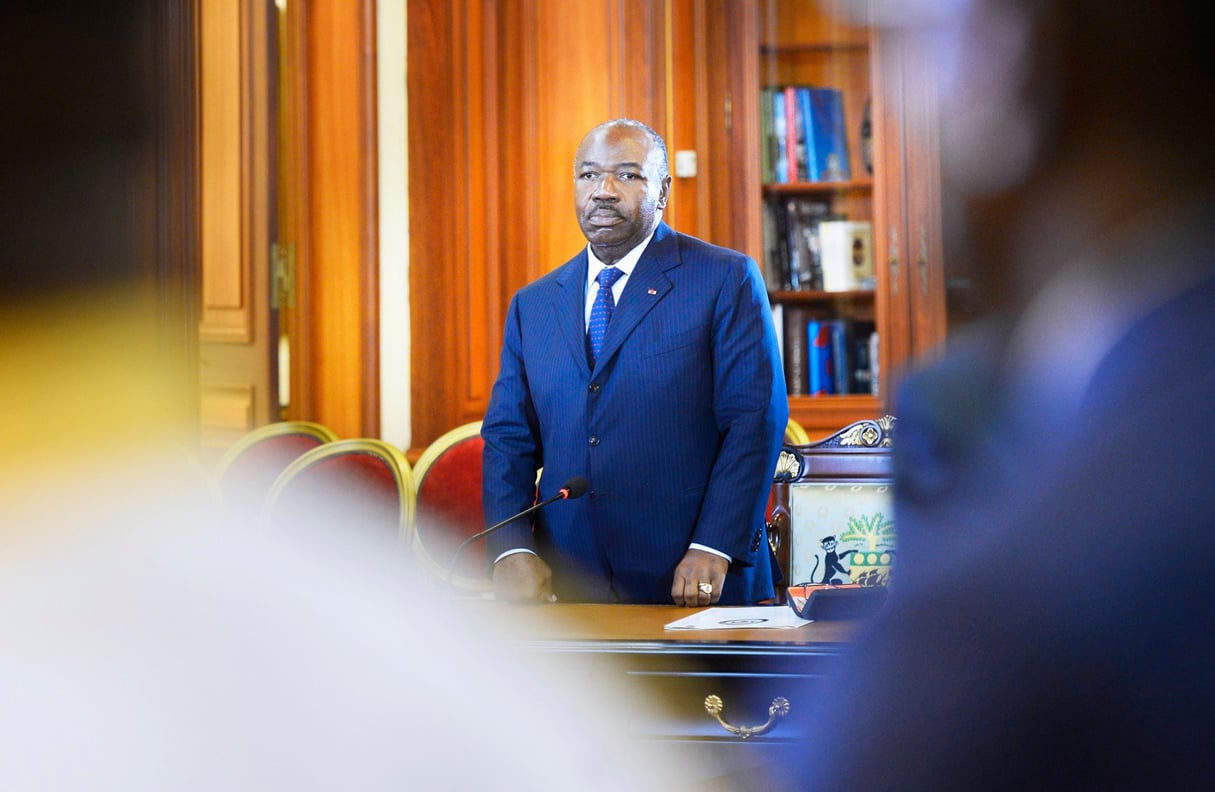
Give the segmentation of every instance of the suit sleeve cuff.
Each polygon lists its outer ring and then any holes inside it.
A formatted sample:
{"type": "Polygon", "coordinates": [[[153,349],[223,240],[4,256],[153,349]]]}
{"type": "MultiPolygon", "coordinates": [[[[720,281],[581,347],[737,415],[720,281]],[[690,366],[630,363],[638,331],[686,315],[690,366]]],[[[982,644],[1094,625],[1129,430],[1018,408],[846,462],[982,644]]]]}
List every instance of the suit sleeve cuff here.
{"type": "Polygon", "coordinates": [[[527,548],[515,548],[503,552],[496,557],[493,563],[496,564],[503,559],[508,556],[519,553],[529,553],[533,555],[539,555],[534,551],[527,548]]]}

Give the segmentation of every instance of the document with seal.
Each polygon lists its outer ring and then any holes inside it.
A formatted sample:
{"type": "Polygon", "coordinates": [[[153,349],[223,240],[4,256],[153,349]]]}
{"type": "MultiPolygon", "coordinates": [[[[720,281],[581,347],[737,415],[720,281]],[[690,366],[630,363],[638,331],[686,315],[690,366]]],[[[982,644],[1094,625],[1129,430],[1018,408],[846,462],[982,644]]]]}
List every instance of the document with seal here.
{"type": "Polygon", "coordinates": [[[812,622],[798,616],[791,608],[782,606],[743,606],[741,607],[711,607],[664,625],[665,630],[713,630],[736,629],[797,628],[812,622]]]}

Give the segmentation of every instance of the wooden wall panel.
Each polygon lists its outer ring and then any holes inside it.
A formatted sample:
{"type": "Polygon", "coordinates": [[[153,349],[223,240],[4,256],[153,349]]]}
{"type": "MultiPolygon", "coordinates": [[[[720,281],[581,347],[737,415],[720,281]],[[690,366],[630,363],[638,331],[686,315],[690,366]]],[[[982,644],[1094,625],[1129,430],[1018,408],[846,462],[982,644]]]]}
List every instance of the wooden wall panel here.
{"type": "Polygon", "coordinates": [[[374,18],[372,0],[307,0],[304,22],[303,65],[307,72],[304,106],[303,183],[302,194],[306,260],[299,262],[303,284],[299,298],[307,318],[308,335],[298,353],[309,373],[309,416],[347,437],[378,435],[378,325],[375,113],[374,18]]]}
{"type": "Polygon", "coordinates": [[[615,0],[588,0],[575,5],[559,0],[538,0],[532,57],[536,58],[536,70],[542,77],[536,87],[539,161],[537,175],[539,195],[539,272],[546,272],[575,253],[585,242],[575,219],[572,197],[573,161],[581,136],[595,124],[624,112],[619,46],[621,24],[615,0]]]}
{"type": "MultiPolygon", "coordinates": [[[[674,30],[690,31],[702,0],[585,0],[506,0],[463,3],[455,0],[410,0],[408,11],[408,93],[409,99],[413,441],[416,451],[446,430],[483,416],[497,370],[504,314],[513,291],[559,265],[585,245],[573,209],[572,174],[574,154],[583,134],[597,123],[621,116],[638,118],[664,134],[670,148],[699,148],[695,79],[685,68],[697,55],[693,42],[674,30]]],[[[699,234],[701,180],[691,180],[677,189],[681,230],[699,234]]]]}
{"type": "Polygon", "coordinates": [[[200,3],[200,144],[201,306],[198,359],[199,364],[201,440],[207,446],[222,446],[252,426],[271,421],[275,415],[275,391],[272,378],[272,335],[268,294],[270,241],[274,209],[271,173],[273,150],[270,61],[272,54],[269,5],[263,0],[244,0],[234,3],[200,3]],[[247,416],[228,408],[226,394],[233,385],[248,394],[247,416]]]}
{"type": "Polygon", "coordinates": [[[249,342],[254,336],[250,262],[243,254],[245,223],[242,202],[246,145],[242,102],[249,94],[244,78],[241,4],[204,4],[200,4],[201,64],[201,180],[202,314],[199,336],[205,341],[249,342]]]}
{"type": "Polygon", "coordinates": [[[230,445],[254,427],[255,409],[255,391],[249,383],[222,384],[205,383],[201,386],[200,401],[201,424],[206,431],[206,445],[218,448],[230,445]]]}
{"type": "Polygon", "coordinates": [[[763,249],[760,212],[742,210],[754,206],[754,196],[760,193],[759,163],[753,152],[758,151],[760,144],[754,124],[741,120],[759,117],[757,87],[759,83],[758,52],[741,50],[732,41],[757,41],[758,10],[753,0],[703,0],[705,48],[696,69],[704,74],[705,107],[703,114],[706,122],[701,141],[707,169],[702,178],[706,178],[707,227],[702,225],[700,233],[710,241],[742,251],[761,262],[763,249]]]}
{"type": "Polygon", "coordinates": [[[946,294],[941,207],[938,116],[932,53],[925,51],[923,42],[914,41],[905,49],[902,66],[907,94],[904,110],[906,127],[904,159],[907,169],[907,192],[906,196],[909,246],[913,269],[910,276],[912,351],[921,361],[942,351],[947,334],[946,294]]]}
{"type": "Polygon", "coordinates": [[[903,197],[905,191],[903,108],[904,98],[901,45],[885,32],[877,32],[873,49],[874,96],[872,109],[874,121],[874,253],[879,281],[885,279],[886,287],[877,290],[877,311],[886,318],[887,330],[880,339],[881,397],[888,400],[895,377],[892,361],[906,359],[911,351],[911,320],[907,295],[910,284],[909,270],[911,261],[907,218],[903,197]]]}
{"type": "Polygon", "coordinates": [[[500,170],[496,165],[504,153],[500,151],[497,133],[502,126],[497,78],[500,64],[497,39],[498,16],[495,2],[470,3],[464,16],[463,39],[467,45],[464,50],[463,77],[468,88],[461,147],[469,172],[465,204],[468,214],[464,246],[460,249],[466,257],[461,277],[455,278],[466,313],[464,330],[456,334],[454,346],[459,385],[456,423],[479,418],[488,400],[491,382],[486,379],[485,372],[496,368],[496,350],[491,350],[489,340],[499,335],[502,313],[496,297],[497,268],[504,257],[501,246],[498,196],[501,187],[500,170]]]}
{"type": "MultiPolygon", "coordinates": [[[[407,69],[409,129],[411,303],[413,442],[420,447],[458,423],[471,385],[466,370],[468,355],[460,353],[461,338],[469,338],[472,280],[469,270],[470,199],[472,174],[468,160],[468,107],[483,100],[484,88],[469,86],[468,48],[479,49],[481,42],[468,40],[468,14],[447,0],[411,0],[407,11],[409,64],[407,69]]],[[[483,4],[472,4],[470,10],[479,16],[483,4]]],[[[483,24],[474,19],[472,30],[483,30],[483,24]]],[[[473,71],[479,82],[482,72],[473,71]]]]}
{"type": "Polygon", "coordinates": [[[494,210],[497,214],[502,252],[495,267],[489,268],[494,280],[490,291],[493,314],[488,328],[493,331],[485,340],[490,353],[488,370],[479,375],[491,380],[496,373],[501,332],[506,308],[513,293],[520,286],[549,270],[539,252],[540,232],[544,220],[539,209],[544,201],[544,190],[534,175],[539,172],[542,148],[537,142],[540,134],[539,85],[541,81],[537,59],[534,55],[538,10],[533,0],[514,0],[498,19],[499,78],[496,89],[500,98],[499,126],[492,144],[502,153],[496,157],[499,189],[494,210]]]}
{"type": "Polygon", "coordinates": [[[537,0],[532,55],[536,60],[536,72],[544,77],[536,83],[539,161],[538,179],[540,224],[540,274],[565,261],[586,243],[574,215],[572,192],[572,163],[581,137],[595,124],[618,117],[631,117],[646,123],[663,133],[666,129],[665,3],[655,1],[593,0],[572,4],[562,0],[537,0]]]}
{"type": "Polygon", "coordinates": [[[707,227],[710,179],[707,172],[709,162],[706,151],[698,150],[697,142],[701,140],[707,127],[704,111],[703,89],[707,54],[703,35],[705,19],[702,3],[691,0],[671,0],[661,6],[665,47],[661,55],[665,60],[663,70],[656,76],[662,80],[664,126],[658,129],[666,139],[673,172],[676,152],[682,149],[696,151],[698,158],[698,174],[691,177],[674,177],[664,219],[678,230],[699,235],[702,226],[707,227]]]}

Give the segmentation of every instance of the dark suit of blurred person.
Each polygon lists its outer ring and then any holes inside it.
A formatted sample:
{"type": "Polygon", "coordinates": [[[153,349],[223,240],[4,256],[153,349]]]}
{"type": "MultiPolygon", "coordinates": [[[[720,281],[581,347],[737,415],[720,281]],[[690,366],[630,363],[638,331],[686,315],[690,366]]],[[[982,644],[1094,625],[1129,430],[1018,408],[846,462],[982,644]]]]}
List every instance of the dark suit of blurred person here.
{"type": "Polygon", "coordinates": [[[982,267],[991,318],[953,339],[945,360],[909,375],[897,391],[896,507],[901,549],[888,607],[866,630],[816,711],[814,732],[785,770],[790,789],[1142,789],[1203,787],[1215,776],[1215,496],[1215,426],[1208,409],[1215,400],[1215,215],[1212,186],[1212,53],[1196,2],[1125,5],[975,0],[933,18],[889,20],[891,34],[929,42],[943,64],[942,155],[945,191],[966,210],[951,254],[972,256],[982,267]]]}

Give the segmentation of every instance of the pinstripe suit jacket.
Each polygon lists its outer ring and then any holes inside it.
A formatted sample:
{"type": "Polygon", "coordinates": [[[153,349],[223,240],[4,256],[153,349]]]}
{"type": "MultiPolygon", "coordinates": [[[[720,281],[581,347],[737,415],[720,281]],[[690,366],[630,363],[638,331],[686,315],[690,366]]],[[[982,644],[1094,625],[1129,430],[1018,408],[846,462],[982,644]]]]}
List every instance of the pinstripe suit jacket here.
{"type": "Polygon", "coordinates": [[[489,558],[516,546],[534,549],[554,570],[554,592],[563,600],[669,603],[673,571],[692,542],[712,547],[733,557],[721,603],[746,604],[772,595],[772,569],[764,525],[767,496],[788,413],[787,397],[766,290],[757,265],[748,257],[676,232],[661,222],[618,301],[598,362],[592,371],[587,359],[584,322],[586,251],[517,292],[509,308],[499,371],[484,422],[483,508],[488,525],[507,518],[535,502],[536,471],[542,469],[538,497],[549,498],[571,476],[584,475],[592,485],[588,497],[554,505],[489,536],[489,558]]]}

